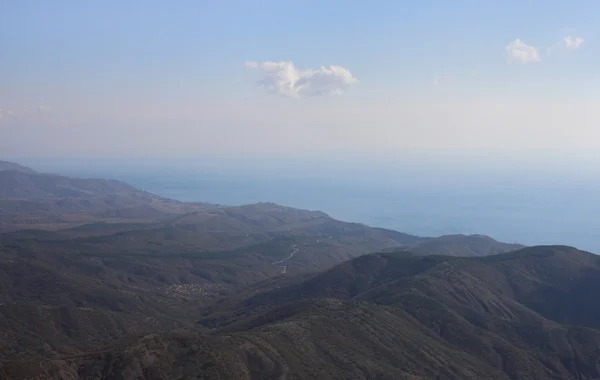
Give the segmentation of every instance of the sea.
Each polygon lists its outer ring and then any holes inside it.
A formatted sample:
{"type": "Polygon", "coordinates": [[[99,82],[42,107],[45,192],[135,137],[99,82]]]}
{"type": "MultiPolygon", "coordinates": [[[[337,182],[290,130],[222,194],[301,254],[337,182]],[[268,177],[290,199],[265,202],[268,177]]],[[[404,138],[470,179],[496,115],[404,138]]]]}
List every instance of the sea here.
{"type": "Polygon", "coordinates": [[[484,179],[479,174],[466,177],[449,176],[435,180],[426,180],[427,175],[411,176],[409,172],[395,177],[373,176],[367,180],[355,178],[350,174],[313,176],[307,175],[288,176],[275,174],[261,175],[256,172],[225,173],[206,170],[174,171],[163,167],[145,171],[117,170],[106,171],[66,170],[61,174],[116,178],[155,194],[187,202],[207,202],[225,205],[240,205],[261,202],[274,202],[282,205],[325,212],[336,219],[391,229],[421,236],[437,236],[449,234],[485,234],[499,241],[529,245],[566,245],[600,254],[600,186],[568,181],[528,181],[523,178],[484,179]]]}

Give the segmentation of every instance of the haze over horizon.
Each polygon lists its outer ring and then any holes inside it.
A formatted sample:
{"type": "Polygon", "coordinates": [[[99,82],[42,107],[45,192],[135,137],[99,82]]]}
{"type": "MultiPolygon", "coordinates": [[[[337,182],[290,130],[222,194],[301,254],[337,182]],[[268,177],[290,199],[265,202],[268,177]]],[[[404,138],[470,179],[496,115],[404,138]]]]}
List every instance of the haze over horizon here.
{"type": "Polygon", "coordinates": [[[373,4],[305,1],[300,3],[224,1],[216,3],[184,1],[168,4],[155,1],[85,4],[67,0],[49,3],[8,1],[0,4],[0,42],[5,57],[0,61],[0,157],[46,171],[69,175],[117,178],[181,200],[239,204],[263,200],[330,212],[337,217],[427,235],[461,232],[485,233],[497,238],[528,243],[557,242],[597,250],[593,230],[600,179],[600,76],[595,75],[600,57],[599,28],[593,15],[600,14],[599,2],[581,1],[576,6],[560,1],[497,2],[379,1],[373,4]]]}
{"type": "Polygon", "coordinates": [[[253,156],[287,160],[320,158],[350,163],[356,156],[406,163],[407,158],[433,157],[433,161],[477,164],[481,160],[505,161],[508,168],[564,166],[566,172],[588,165],[595,174],[600,166],[600,114],[600,76],[594,75],[600,56],[596,15],[600,13],[600,3],[583,0],[576,5],[560,1],[498,2],[490,4],[464,0],[450,4],[440,1],[355,3],[305,1],[300,3],[223,1],[214,3],[184,1],[173,3],[143,2],[82,4],[74,1],[42,2],[4,1],[0,6],[0,43],[3,48],[0,81],[0,148],[3,158],[16,160],[73,158],[82,159],[187,159],[236,156],[239,163],[253,156]]]}

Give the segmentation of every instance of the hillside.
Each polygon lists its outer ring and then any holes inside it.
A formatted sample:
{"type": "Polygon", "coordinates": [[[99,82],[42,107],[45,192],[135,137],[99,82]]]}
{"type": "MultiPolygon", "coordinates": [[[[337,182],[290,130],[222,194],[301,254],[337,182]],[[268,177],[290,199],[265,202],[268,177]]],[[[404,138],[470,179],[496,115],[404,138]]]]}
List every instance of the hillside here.
{"type": "Polygon", "coordinates": [[[600,284],[600,257],[568,247],[552,246],[539,246],[503,254],[479,258],[464,258],[445,256],[420,256],[408,252],[368,254],[348,261],[298,284],[291,285],[244,300],[243,307],[263,307],[270,304],[281,304],[299,299],[322,298],[353,299],[366,300],[388,305],[394,304],[404,296],[405,289],[442,301],[455,310],[463,305],[477,306],[478,310],[504,317],[514,316],[510,310],[515,301],[548,318],[560,323],[600,327],[600,311],[591,300],[592,293],[584,289],[593,289],[600,284]],[[504,307],[506,302],[511,305],[504,307]]]}
{"type": "Polygon", "coordinates": [[[40,364],[24,361],[6,363],[0,370],[7,377],[50,379],[53,373],[63,373],[62,378],[115,380],[181,378],[230,379],[507,379],[600,379],[600,349],[599,312],[594,291],[600,283],[600,260],[597,256],[568,247],[549,246],[529,248],[516,252],[480,258],[463,258],[436,256],[416,256],[409,253],[381,253],[362,256],[304,280],[300,279],[214,311],[199,322],[210,330],[150,335],[120,341],[88,355],[44,362],[40,364]]]}
{"type": "Polygon", "coordinates": [[[187,214],[156,223],[95,223],[57,231],[23,230],[1,235],[0,242],[0,324],[5,332],[0,338],[0,358],[19,358],[43,355],[43,346],[60,355],[76,353],[102,345],[130,331],[144,333],[163,331],[176,327],[192,327],[202,309],[224,296],[256,287],[261,281],[275,279],[282,284],[285,277],[325,269],[364,253],[418,241],[418,237],[335,220],[322,213],[288,208],[266,203],[254,205],[215,209],[187,214]]]}
{"type": "Polygon", "coordinates": [[[600,379],[596,370],[600,341],[600,311],[590,290],[600,285],[600,265],[596,256],[567,247],[531,247],[502,243],[481,235],[459,235],[425,238],[333,219],[323,212],[295,209],[271,203],[224,207],[216,205],[184,203],[149,194],[119,181],[71,178],[23,171],[0,171],[0,219],[8,233],[0,234],[0,378],[133,380],[174,378],[305,379],[600,379]]]}
{"type": "Polygon", "coordinates": [[[161,197],[142,191],[122,182],[114,180],[73,178],[49,174],[38,173],[26,168],[20,169],[18,164],[9,163],[3,166],[11,170],[0,170],[0,221],[4,231],[33,228],[55,230],[99,221],[115,223],[130,221],[147,223],[190,212],[205,210],[217,206],[206,204],[189,204],[161,197]]]}
{"type": "Polygon", "coordinates": [[[49,174],[19,171],[0,171],[0,197],[5,198],[15,198],[26,200],[56,197],[63,198],[67,197],[80,198],[98,196],[113,193],[132,193],[137,192],[137,189],[122,182],[114,180],[73,178],[49,174]]]}
{"type": "MultiPolygon", "coordinates": [[[[479,362],[476,367],[484,370],[488,378],[551,379],[598,378],[600,338],[600,310],[596,305],[594,289],[600,284],[600,257],[568,247],[534,247],[512,253],[471,259],[436,256],[416,257],[408,253],[389,253],[366,255],[345,263],[305,281],[251,297],[230,308],[227,312],[200,321],[207,327],[219,327],[223,333],[235,333],[278,330],[279,326],[300,323],[303,304],[335,299],[339,307],[351,309],[338,317],[345,322],[334,329],[321,329],[322,339],[333,343],[338,356],[351,357],[356,354],[355,348],[369,343],[371,332],[388,329],[389,336],[398,336],[397,330],[409,331],[422,330],[424,339],[431,335],[441,340],[440,346],[429,352],[448,359],[443,353],[449,348],[479,362]],[[346,324],[366,301],[370,313],[383,308],[391,316],[360,319],[364,325],[348,336],[339,336],[341,327],[346,324]],[[402,322],[395,320],[405,313],[414,319],[402,322]],[[418,320],[419,327],[409,327],[418,320]]],[[[389,342],[373,348],[404,359],[408,354],[398,348],[405,342],[389,342]]],[[[464,373],[452,375],[436,374],[443,378],[483,378],[464,373]]],[[[375,355],[363,354],[360,362],[383,361],[375,355]]],[[[453,362],[469,366],[473,364],[457,357],[453,362]]],[[[434,376],[417,370],[413,375],[434,376]]],[[[357,371],[356,378],[370,378],[357,371]]]]}
{"type": "Polygon", "coordinates": [[[446,235],[417,242],[402,247],[403,250],[421,254],[427,254],[468,257],[485,256],[498,254],[512,251],[524,248],[524,246],[519,244],[510,244],[497,241],[485,235],[467,235],[460,234],[456,235],[446,235]]]}
{"type": "Polygon", "coordinates": [[[13,162],[4,161],[0,160],[0,171],[14,171],[18,172],[29,173],[31,174],[36,173],[33,169],[29,168],[13,162]]]}
{"type": "Polygon", "coordinates": [[[163,332],[173,328],[193,328],[197,320],[218,305],[227,305],[238,298],[237,294],[255,294],[293,282],[312,272],[323,270],[363,254],[387,248],[409,245],[426,239],[383,229],[338,221],[321,212],[292,209],[269,203],[212,209],[203,212],[193,212],[161,222],[151,223],[95,223],[57,231],[25,230],[4,234],[0,251],[0,308],[3,312],[0,324],[4,327],[0,356],[11,359],[43,356],[47,350],[55,355],[75,354],[98,347],[114,339],[127,335],[127,331],[140,333],[163,332]]]}

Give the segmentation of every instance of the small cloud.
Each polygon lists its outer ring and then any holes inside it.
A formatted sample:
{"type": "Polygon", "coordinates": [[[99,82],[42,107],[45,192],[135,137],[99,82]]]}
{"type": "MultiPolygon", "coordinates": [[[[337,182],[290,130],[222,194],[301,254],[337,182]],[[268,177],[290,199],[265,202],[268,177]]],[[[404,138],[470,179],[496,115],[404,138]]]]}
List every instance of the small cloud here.
{"type": "Polygon", "coordinates": [[[433,82],[432,82],[434,86],[439,86],[440,84],[440,80],[438,76],[439,75],[436,75],[433,80],[433,82]]]}
{"type": "Polygon", "coordinates": [[[480,72],[476,70],[472,70],[470,74],[470,76],[475,78],[480,76],[480,72]]]}
{"type": "Polygon", "coordinates": [[[538,52],[537,48],[526,44],[518,38],[507,45],[505,49],[507,57],[510,62],[518,62],[523,64],[541,61],[538,52]]]}
{"type": "Polygon", "coordinates": [[[294,65],[292,61],[267,61],[260,63],[252,61],[247,61],[244,66],[250,69],[255,69],[259,71],[262,78],[257,82],[276,94],[288,97],[294,97],[326,95],[340,95],[347,91],[350,86],[358,82],[349,70],[341,66],[333,65],[328,67],[322,66],[317,69],[297,69],[294,65]]]}
{"type": "Polygon", "coordinates": [[[565,36],[562,41],[562,45],[568,50],[576,50],[580,48],[584,41],[583,37],[579,37],[565,36]]]}
{"type": "Polygon", "coordinates": [[[547,48],[546,52],[549,57],[553,53],[555,49],[559,49],[561,48],[572,51],[579,49],[584,42],[584,39],[581,37],[577,37],[568,36],[564,37],[557,43],[553,46],[547,48]]]}

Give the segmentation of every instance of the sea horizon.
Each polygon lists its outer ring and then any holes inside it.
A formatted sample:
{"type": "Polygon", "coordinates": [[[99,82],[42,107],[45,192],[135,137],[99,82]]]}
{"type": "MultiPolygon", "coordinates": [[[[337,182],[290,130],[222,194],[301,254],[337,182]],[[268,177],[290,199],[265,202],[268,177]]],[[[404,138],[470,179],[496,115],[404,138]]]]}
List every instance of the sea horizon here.
{"type": "Polygon", "coordinates": [[[273,173],[260,175],[258,171],[234,172],[214,170],[113,170],[109,168],[93,169],[79,167],[53,170],[58,174],[85,177],[114,178],[155,194],[185,202],[203,202],[233,206],[263,202],[271,202],[290,207],[322,211],[336,219],[389,229],[420,236],[436,236],[452,234],[477,234],[486,235],[503,242],[527,245],[567,245],[600,254],[600,243],[595,232],[599,230],[600,194],[595,186],[567,182],[553,185],[547,181],[525,181],[516,177],[499,180],[491,176],[452,177],[438,178],[433,175],[401,179],[375,175],[367,179],[348,176],[328,176],[292,175],[284,176],[273,173]]]}

